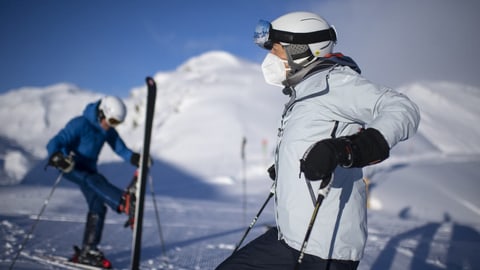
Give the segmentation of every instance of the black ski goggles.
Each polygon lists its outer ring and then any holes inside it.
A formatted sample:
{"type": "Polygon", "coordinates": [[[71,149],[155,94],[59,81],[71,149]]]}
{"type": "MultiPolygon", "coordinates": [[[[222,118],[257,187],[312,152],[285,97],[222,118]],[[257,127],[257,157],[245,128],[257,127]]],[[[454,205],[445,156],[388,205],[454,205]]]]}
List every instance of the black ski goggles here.
{"type": "Polygon", "coordinates": [[[282,43],[280,42],[291,44],[308,44],[317,43],[325,41],[331,41],[336,42],[337,39],[335,31],[331,26],[329,29],[327,29],[314,32],[304,33],[295,33],[273,29],[271,23],[264,20],[260,20],[257,24],[255,29],[254,36],[254,41],[259,47],[269,50],[273,49],[273,43],[282,43]]]}
{"type": "Polygon", "coordinates": [[[123,122],[114,118],[106,118],[105,114],[104,114],[103,110],[99,110],[99,119],[105,119],[108,125],[112,127],[115,127],[122,123],[123,122]]]}
{"type": "Polygon", "coordinates": [[[106,119],[109,126],[114,127],[115,127],[122,123],[123,122],[114,118],[109,118],[107,119],[106,119]]]}

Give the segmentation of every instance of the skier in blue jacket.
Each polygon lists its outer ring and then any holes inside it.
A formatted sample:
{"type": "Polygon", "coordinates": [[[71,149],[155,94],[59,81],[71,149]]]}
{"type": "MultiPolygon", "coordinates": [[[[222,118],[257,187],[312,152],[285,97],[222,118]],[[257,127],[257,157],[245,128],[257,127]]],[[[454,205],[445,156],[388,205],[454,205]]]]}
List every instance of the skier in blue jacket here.
{"type": "Polygon", "coordinates": [[[101,240],[104,222],[108,206],[119,213],[123,212],[132,216],[134,200],[134,195],[119,188],[108,181],[103,175],[98,172],[97,165],[98,157],[105,142],[123,159],[138,167],[140,158],[140,154],[132,152],[125,144],[115,129],[116,126],[124,121],[126,114],[125,104],[117,97],[108,96],[87,105],[82,115],[74,118],[48,142],[47,147],[49,158],[48,164],[57,168],[62,171],[65,178],[77,184],[80,188],[87,202],[89,211],[87,217],[82,248],[76,248],[75,254],[70,260],[76,262],[110,268],[111,264],[97,247],[101,240]]]}

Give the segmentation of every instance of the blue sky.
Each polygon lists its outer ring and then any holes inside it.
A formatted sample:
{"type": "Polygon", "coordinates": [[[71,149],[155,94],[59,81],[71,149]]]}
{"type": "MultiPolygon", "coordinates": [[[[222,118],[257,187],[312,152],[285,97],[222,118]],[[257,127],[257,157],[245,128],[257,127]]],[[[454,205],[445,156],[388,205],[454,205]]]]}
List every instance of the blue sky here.
{"type": "MultiPolygon", "coordinates": [[[[173,70],[189,58],[210,50],[224,50],[253,61],[260,61],[265,52],[257,48],[252,42],[252,35],[256,22],[262,18],[273,18],[291,10],[293,1],[268,1],[264,0],[246,1],[188,1],[184,0],[168,1],[139,1],[107,0],[97,1],[31,0],[8,1],[2,0],[0,4],[0,30],[1,34],[0,69],[1,74],[0,91],[31,85],[40,86],[66,81],[94,91],[127,95],[131,87],[142,85],[145,76],[161,71],[173,70]]],[[[314,1],[305,1],[301,6],[306,7],[314,1]]]]}
{"type": "Polygon", "coordinates": [[[160,71],[171,71],[190,58],[211,50],[223,50],[245,59],[260,63],[266,52],[252,44],[252,33],[258,19],[271,20],[287,12],[302,10],[317,12],[336,26],[339,33],[338,50],[352,56],[362,68],[366,76],[381,83],[394,86],[416,80],[452,80],[480,87],[480,78],[477,68],[480,59],[477,52],[480,47],[478,32],[480,5],[473,1],[425,0],[419,1],[345,0],[341,1],[325,0],[259,0],[231,1],[223,0],[127,1],[123,0],[81,1],[47,0],[0,0],[0,93],[25,86],[45,86],[60,82],[68,82],[92,91],[127,96],[132,87],[142,85],[145,77],[160,71]]]}

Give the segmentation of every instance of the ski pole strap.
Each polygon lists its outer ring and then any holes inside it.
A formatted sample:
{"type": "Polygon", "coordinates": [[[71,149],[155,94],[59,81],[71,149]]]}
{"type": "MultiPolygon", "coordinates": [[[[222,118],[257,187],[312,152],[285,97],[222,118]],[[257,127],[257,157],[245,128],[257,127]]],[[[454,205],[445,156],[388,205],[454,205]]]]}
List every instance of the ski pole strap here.
{"type": "Polygon", "coordinates": [[[311,184],[311,181],[305,178],[305,181],[307,185],[312,201],[312,202],[315,207],[316,201],[316,197],[314,193],[313,188],[311,184]]]}
{"type": "MultiPolygon", "coordinates": [[[[328,179],[326,179],[322,180],[320,187],[318,192],[324,196],[325,198],[328,193],[330,189],[331,184],[333,177],[333,173],[332,176],[328,179]]],[[[311,184],[311,181],[307,179],[305,179],[305,181],[309,190],[309,191],[312,201],[314,208],[317,202],[317,197],[316,197],[311,184]]]]}

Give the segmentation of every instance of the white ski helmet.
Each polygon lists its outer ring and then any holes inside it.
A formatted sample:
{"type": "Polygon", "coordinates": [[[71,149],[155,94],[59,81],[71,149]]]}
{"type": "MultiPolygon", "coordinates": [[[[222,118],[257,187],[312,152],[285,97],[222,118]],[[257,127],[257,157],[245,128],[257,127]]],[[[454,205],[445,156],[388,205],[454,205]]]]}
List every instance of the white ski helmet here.
{"type": "Polygon", "coordinates": [[[255,42],[263,48],[270,50],[275,42],[283,45],[286,50],[289,62],[300,67],[304,67],[310,63],[315,59],[319,57],[323,57],[328,54],[332,53],[333,47],[337,40],[336,32],[334,28],[328,24],[326,20],[316,14],[309,12],[292,12],[279,17],[270,23],[266,21],[261,20],[257,26],[254,36],[255,42]]]}
{"type": "Polygon", "coordinates": [[[115,126],[121,123],[125,120],[126,114],[126,107],[122,100],[115,96],[106,96],[102,98],[99,106],[99,110],[100,116],[104,116],[110,126],[115,126]]]}

